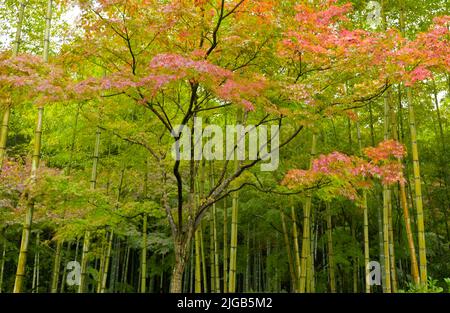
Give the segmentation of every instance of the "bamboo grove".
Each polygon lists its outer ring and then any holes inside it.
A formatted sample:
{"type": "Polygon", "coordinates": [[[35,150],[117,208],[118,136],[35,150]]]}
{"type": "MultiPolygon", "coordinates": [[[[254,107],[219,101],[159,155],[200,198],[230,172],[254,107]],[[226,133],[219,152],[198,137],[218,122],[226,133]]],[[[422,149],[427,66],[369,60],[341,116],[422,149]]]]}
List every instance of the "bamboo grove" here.
{"type": "Polygon", "coordinates": [[[344,293],[450,292],[450,158],[448,154],[450,106],[450,8],[447,0],[412,1],[258,0],[125,0],[4,0],[0,5],[0,110],[2,117],[0,148],[0,292],[67,293],[257,292],[344,293]],[[267,142],[257,150],[239,151],[239,140],[251,140],[253,128],[272,130],[259,139],[267,142]],[[280,154],[275,167],[268,170],[267,151],[270,147],[280,154]],[[197,142],[209,148],[214,157],[198,157],[197,142]],[[371,284],[373,262],[380,265],[380,282],[371,284]],[[242,125],[245,131],[233,133],[229,145],[229,125],[242,125]],[[174,147],[183,142],[188,144],[182,159],[174,147]],[[231,158],[219,157],[225,149],[231,158]],[[200,120],[200,136],[195,130],[200,120]]]}

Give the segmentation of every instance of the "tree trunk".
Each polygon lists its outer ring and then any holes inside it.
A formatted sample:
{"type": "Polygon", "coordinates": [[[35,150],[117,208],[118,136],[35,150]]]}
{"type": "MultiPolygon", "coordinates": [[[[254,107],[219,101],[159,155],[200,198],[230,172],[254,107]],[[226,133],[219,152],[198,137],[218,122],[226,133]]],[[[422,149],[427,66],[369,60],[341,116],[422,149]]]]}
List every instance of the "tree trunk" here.
{"type": "Polygon", "coordinates": [[[194,230],[192,225],[188,225],[187,233],[179,234],[175,235],[174,243],[175,263],[173,268],[172,273],[170,288],[170,293],[182,293],[182,285],[184,269],[188,259],[189,255],[188,247],[190,247],[191,240],[194,230]]]}

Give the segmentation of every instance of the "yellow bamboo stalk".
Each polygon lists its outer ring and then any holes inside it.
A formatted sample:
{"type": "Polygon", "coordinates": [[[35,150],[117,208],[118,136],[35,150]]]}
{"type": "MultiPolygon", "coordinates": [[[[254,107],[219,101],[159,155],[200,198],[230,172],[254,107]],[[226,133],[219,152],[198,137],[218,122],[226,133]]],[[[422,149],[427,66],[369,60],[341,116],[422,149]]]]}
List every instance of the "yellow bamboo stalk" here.
{"type": "Polygon", "coordinates": [[[417,133],[415,121],[415,115],[414,111],[412,94],[410,89],[406,88],[408,102],[411,140],[413,163],[415,197],[417,217],[418,239],[419,254],[420,274],[420,281],[425,289],[427,286],[427,268],[426,249],[423,205],[421,183],[421,179],[419,157],[417,139],[417,133]]]}
{"type": "MultiPolygon", "coordinates": [[[[417,133],[412,92],[410,88],[405,88],[407,97],[409,118],[411,143],[413,164],[414,184],[417,220],[418,240],[419,257],[420,277],[420,282],[426,291],[427,285],[427,270],[426,247],[425,235],[424,218],[423,203],[421,185],[421,178],[419,157],[417,139],[417,133]]],[[[403,36],[405,36],[405,20],[404,16],[405,12],[405,0],[400,0],[400,29],[403,36]]]]}
{"type": "Polygon", "coordinates": [[[411,269],[411,275],[412,273],[414,283],[418,286],[420,282],[418,267],[414,242],[411,228],[411,224],[410,220],[406,194],[405,187],[403,182],[400,183],[400,188],[401,204],[403,209],[403,213],[405,221],[405,225],[410,255],[411,269]]]}

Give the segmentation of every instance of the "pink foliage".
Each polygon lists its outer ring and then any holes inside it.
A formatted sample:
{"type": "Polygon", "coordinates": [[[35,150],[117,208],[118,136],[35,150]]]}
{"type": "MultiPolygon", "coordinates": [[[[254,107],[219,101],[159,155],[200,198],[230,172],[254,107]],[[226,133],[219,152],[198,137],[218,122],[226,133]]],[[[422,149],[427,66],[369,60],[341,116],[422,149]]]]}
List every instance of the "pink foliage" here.
{"type": "Polygon", "coordinates": [[[375,147],[369,147],[364,150],[364,152],[372,161],[376,163],[380,161],[384,161],[388,160],[391,156],[397,159],[403,158],[406,154],[406,150],[404,146],[397,141],[393,140],[387,140],[380,143],[375,147]]]}
{"type": "Polygon", "coordinates": [[[388,140],[380,143],[376,148],[367,148],[365,152],[369,160],[347,155],[336,151],[326,155],[321,155],[316,159],[313,160],[310,170],[295,169],[288,171],[281,183],[289,188],[313,185],[323,179],[328,179],[332,181],[339,182],[336,192],[340,195],[353,200],[356,196],[356,185],[360,188],[367,188],[371,179],[375,178],[380,179],[382,183],[387,185],[399,182],[404,183],[402,164],[396,160],[391,160],[391,157],[399,159],[405,156],[405,150],[402,144],[392,140],[388,140]]]}

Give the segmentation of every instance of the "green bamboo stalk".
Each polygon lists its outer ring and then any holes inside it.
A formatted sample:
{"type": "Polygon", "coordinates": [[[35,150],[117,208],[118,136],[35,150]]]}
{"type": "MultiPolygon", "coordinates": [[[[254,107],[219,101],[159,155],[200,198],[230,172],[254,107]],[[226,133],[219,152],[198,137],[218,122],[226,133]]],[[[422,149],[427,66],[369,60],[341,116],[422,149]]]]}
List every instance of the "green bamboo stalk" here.
{"type": "Polygon", "coordinates": [[[202,291],[201,278],[201,262],[200,241],[200,228],[195,231],[194,237],[195,243],[195,293],[201,293],[202,291]]]}
{"type": "Polygon", "coordinates": [[[141,290],[140,288],[141,293],[145,293],[146,291],[146,284],[147,264],[147,255],[146,257],[147,251],[147,214],[143,214],[143,228],[142,247],[141,256],[142,260],[141,267],[141,290]]]}
{"type": "Polygon", "coordinates": [[[36,250],[35,254],[33,270],[32,287],[32,292],[34,293],[38,293],[39,289],[39,278],[40,258],[39,252],[40,242],[40,234],[41,233],[37,232],[36,237],[36,250]]]}
{"type": "MultiPolygon", "coordinates": [[[[237,191],[232,194],[232,211],[231,232],[230,255],[229,277],[229,281],[228,292],[233,293],[236,291],[236,268],[237,264],[238,226],[238,204],[239,194],[237,191]]],[[[234,171],[237,171],[239,166],[239,161],[237,157],[237,151],[234,151],[234,171]]],[[[239,124],[242,122],[242,110],[239,109],[237,113],[236,119],[236,123],[239,124]]],[[[241,140],[240,136],[237,134],[237,141],[241,140]]]]}
{"type": "Polygon", "coordinates": [[[397,292],[397,279],[395,262],[394,245],[393,233],[392,220],[392,201],[391,201],[388,208],[388,218],[389,226],[388,224],[389,238],[389,250],[391,271],[391,287],[393,293],[397,292]]]}
{"type": "Polygon", "coordinates": [[[214,250],[214,256],[215,276],[215,288],[216,293],[220,293],[220,284],[219,263],[219,250],[218,245],[217,230],[216,211],[216,207],[214,203],[212,208],[213,218],[213,230],[214,250]]]}
{"type": "Polygon", "coordinates": [[[100,293],[105,293],[106,290],[107,276],[108,278],[110,260],[111,258],[112,245],[114,234],[115,233],[111,230],[108,237],[107,242],[106,253],[104,261],[103,272],[101,283],[100,293]]]}
{"type": "Polygon", "coordinates": [[[215,275],[215,265],[214,244],[214,226],[212,212],[209,216],[209,240],[210,245],[209,250],[210,271],[210,290],[211,292],[215,292],[215,280],[216,282],[215,275]]]}
{"type": "Polygon", "coordinates": [[[334,255],[332,237],[332,219],[331,214],[330,203],[326,202],[326,208],[327,230],[327,237],[328,259],[328,265],[329,273],[330,285],[330,289],[331,293],[336,293],[335,269],[334,266],[334,255]]]}
{"type": "Polygon", "coordinates": [[[227,198],[225,197],[223,201],[223,206],[224,204],[223,211],[223,292],[226,293],[228,292],[228,217],[227,198]]]}
{"type": "Polygon", "coordinates": [[[297,217],[295,211],[294,205],[292,205],[291,208],[292,228],[294,243],[295,264],[296,274],[295,287],[296,291],[298,292],[300,288],[300,275],[301,271],[300,256],[299,247],[297,221],[297,217]]]}
{"type": "MultiPolygon", "coordinates": [[[[66,278],[67,268],[68,267],[64,266],[62,277],[62,281],[60,289],[60,293],[63,293],[65,289],[65,284],[66,278]]],[[[63,260],[64,258],[64,262],[63,265],[69,258],[69,256],[71,244],[70,242],[67,242],[67,246],[66,255],[65,253],[63,260]]]]}
{"type": "Polygon", "coordinates": [[[423,202],[422,197],[421,179],[419,157],[417,139],[417,133],[415,121],[415,116],[411,90],[407,87],[407,95],[409,111],[410,127],[412,151],[414,179],[415,195],[416,208],[417,216],[418,238],[419,253],[420,275],[421,284],[426,288],[427,284],[427,270],[426,247],[425,235],[423,202]]]}
{"type": "Polygon", "coordinates": [[[369,238],[368,216],[367,198],[367,194],[365,190],[363,193],[363,212],[364,234],[364,255],[365,277],[365,290],[366,294],[371,292],[369,277],[370,273],[370,268],[369,270],[368,265],[370,261],[369,238]]]}
{"type": "Polygon", "coordinates": [[[294,268],[293,261],[290,244],[289,241],[289,236],[286,224],[284,212],[282,208],[280,208],[280,212],[282,225],[283,235],[285,245],[288,258],[289,271],[291,280],[291,285],[295,286],[293,288],[295,291],[297,287],[295,287],[297,285],[296,281],[296,277],[294,268]]]}
{"type": "MultiPolygon", "coordinates": [[[[22,291],[22,287],[25,275],[26,263],[28,248],[30,234],[34,207],[34,201],[28,193],[27,209],[26,212],[25,221],[23,227],[22,235],[15,281],[14,288],[14,293],[19,293],[22,291]]],[[[30,188],[32,189],[36,182],[41,150],[41,141],[43,118],[43,111],[44,109],[41,105],[38,109],[38,114],[34,140],[34,145],[30,178],[31,178],[30,188]]],[[[53,7],[52,0],[48,0],[47,5],[46,21],[43,56],[44,62],[48,62],[51,20],[53,7]]]]}
{"type": "MultiPolygon", "coordinates": [[[[86,229],[83,244],[83,250],[81,262],[81,280],[80,285],[78,291],[80,293],[85,293],[85,284],[87,280],[87,271],[89,255],[90,237],[90,231],[86,229]]],[[[97,169],[99,157],[100,141],[100,136],[101,132],[99,127],[97,127],[96,134],[94,150],[92,170],[91,171],[91,176],[90,187],[92,191],[96,188],[97,178],[97,169]]]]}
{"type": "Polygon", "coordinates": [[[55,255],[53,273],[52,278],[51,293],[56,293],[58,289],[59,278],[60,270],[61,252],[63,244],[63,240],[58,240],[57,243],[56,251],[55,255]]]}
{"type": "MultiPolygon", "coordinates": [[[[413,169],[414,179],[415,199],[417,219],[419,259],[420,275],[420,282],[425,289],[427,288],[427,269],[426,248],[423,204],[421,182],[420,164],[419,157],[417,139],[417,133],[413,100],[412,92],[410,88],[405,88],[407,97],[408,105],[410,129],[410,133],[412,153],[413,169]]],[[[400,29],[403,36],[405,35],[405,20],[404,16],[405,8],[405,0],[400,1],[400,29]]]]}
{"type": "MultiPolygon", "coordinates": [[[[123,268],[122,279],[122,283],[123,289],[122,287],[122,292],[125,292],[126,290],[127,279],[128,275],[129,267],[130,251],[131,251],[129,244],[127,243],[126,251],[125,264],[123,268]]],[[[153,285],[151,282],[150,287],[152,289],[153,289],[153,285]]],[[[154,290],[150,290],[151,293],[154,290]]],[[[152,277],[153,279],[153,276],[152,277]]],[[[152,283],[152,280],[151,281],[152,283]]]]}
{"type": "Polygon", "coordinates": [[[201,258],[202,270],[203,292],[208,292],[208,284],[207,269],[206,271],[207,266],[205,252],[205,247],[203,235],[203,226],[201,221],[199,226],[200,232],[199,231],[200,239],[200,246],[201,258]]]}
{"type": "Polygon", "coordinates": [[[101,292],[101,288],[104,274],[104,267],[106,254],[105,250],[107,249],[108,233],[106,231],[104,237],[102,234],[101,244],[100,263],[100,267],[98,273],[98,277],[96,289],[96,292],[99,293],[101,292]]]}
{"type": "MultiPolygon", "coordinates": [[[[311,244],[310,240],[311,228],[310,221],[312,201],[312,194],[308,191],[306,198],[304,209],[304,218],[303,235],[302,244],[301,265],[299,290],[302,294],[307,290],[307,286],[311,286],[308,282],[310,282],[310,269],[311,271],[310,262],[310,256],[311,244]]],[[[311,151],[310,160],[310,167],[312,166],[312,162],[316,153],[316,145],[317,139],[315,134],[313,134],[312,139],[311,151]]]]}
{"type": "Polygon", "coordinates": [[[389,245],[389,219],[388,221],[389,212],[390,190],[386,188],[383,192],[383,248],[384,256],[385,286],[385,293],[391,293],[391,275],[389,245]]]}
{"type": "MultiPolygon", "coordinates": [[[[365,292],[370,293],[371,291],[369,278],[370,270],[368,267],[370,261],[369,240],[368,212],[367,192],[364,188],[363,193],[363,199],[362,203],[363,215],[363,226],[364,248],[364,260],[365,278],[364,283],[365,281],[365,292]]],[[[362,152],[362,143],[360,127],[358,122],[356,122],[359,151],[360,155],[362,152]]]]}
{"type": "Polygon", "coordinates": [[[88,275],[87,270],[88,261],[90,244],[90,237],[91,233],[87,230],[85,233],[84,237],[82,253],[81,266],[81,277],[80,284],[78,289],[78,293],[82,293],[86,292],[86,284],[88,275]]]}
{"type": "Polygon", "coordinates": [[[246,268],[245,283],[244,288],[245,292],[250,292],[249,288],[250,276],[250,222],[247,226],[247,239],[246,246],[247,250],[246,261],[246,268]]]}

